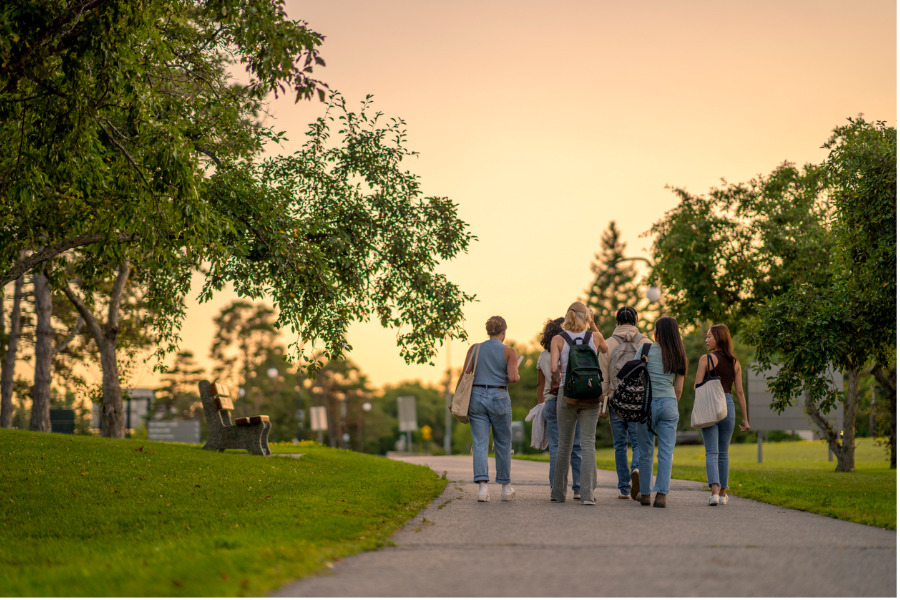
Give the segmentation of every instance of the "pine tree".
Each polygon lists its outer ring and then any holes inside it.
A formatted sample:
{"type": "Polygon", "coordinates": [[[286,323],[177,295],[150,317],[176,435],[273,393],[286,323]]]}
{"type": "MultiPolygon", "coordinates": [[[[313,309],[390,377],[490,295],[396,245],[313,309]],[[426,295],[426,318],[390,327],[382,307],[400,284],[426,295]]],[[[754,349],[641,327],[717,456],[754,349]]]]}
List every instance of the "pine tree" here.
{"type": "Polygon", "coordinates": [[[626,243],[621,240],[621,233],[614,221],[610,221],[608,228],[602,233],[600,250],[595,254],[591,267],[592,281],[586,292],[586,304],[594,310],[594,317],[600,331],[606,336],[610,336],[616,325],[615,316],[618,309],[623,306],[631,306],[638,311],[638,327],[643,334],[649,335],[659,312],[658,305],[651,304],[645,296],[637,271],[633,262],[616,263],[626,257],[625,252],[626,243]]]}

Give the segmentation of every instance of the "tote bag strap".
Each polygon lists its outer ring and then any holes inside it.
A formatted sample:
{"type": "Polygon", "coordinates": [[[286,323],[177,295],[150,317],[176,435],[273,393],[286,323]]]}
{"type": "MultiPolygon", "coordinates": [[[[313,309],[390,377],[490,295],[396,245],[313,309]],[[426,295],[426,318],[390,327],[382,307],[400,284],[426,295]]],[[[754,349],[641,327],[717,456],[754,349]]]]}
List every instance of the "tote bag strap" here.
{"type": "MultiPolygon", "coordinates": [[[[475,345],[475,352],[474,356],[472,360],[473,365],[472,366],[472,373],[474,374],[475,369],[477,368],[478,356],[480,349],[480,343],[475,345]]],[[[468,366],[467,364],[462,373],[468,373],[468,366]]]]}
{"type": "Polygon", "coordinates": [[[712,364],[711,358],[711,354],[707,353],[706,357],[708,362],[708,367],[707,372],[711,374],[714,371],[712,370],[716,367],[712,364]]]}

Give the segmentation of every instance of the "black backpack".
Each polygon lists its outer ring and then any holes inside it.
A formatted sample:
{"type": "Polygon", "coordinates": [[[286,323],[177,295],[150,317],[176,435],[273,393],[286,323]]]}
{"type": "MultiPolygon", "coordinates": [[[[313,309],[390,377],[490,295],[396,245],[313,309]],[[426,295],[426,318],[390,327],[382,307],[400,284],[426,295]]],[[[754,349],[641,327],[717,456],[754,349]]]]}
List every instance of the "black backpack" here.
{"type": "Polygon", "coordinates": [[[602,375],[599,365],[597,352],[591,347],[590,342],[591,331],[587,331],[579,344],[564,330],[561,334],[569,346],[565,380],[563,386],[564,396],[569,399],[582,401],[570,403],[583,406],[599,404],[602,393],[602,375]]]}
{"type": "Polygon", "coordinates": [[[647,357],[651,346],[650,342],[642,345],[641,359],[634,359],[627,362],[615,377],[620,381],[608,403],[610,409],[615,411],[624,421],[643,423],[647,424],[648,428],[655,435],[650,425],[652,393],[650,377],[647,367],[647,357]]]}

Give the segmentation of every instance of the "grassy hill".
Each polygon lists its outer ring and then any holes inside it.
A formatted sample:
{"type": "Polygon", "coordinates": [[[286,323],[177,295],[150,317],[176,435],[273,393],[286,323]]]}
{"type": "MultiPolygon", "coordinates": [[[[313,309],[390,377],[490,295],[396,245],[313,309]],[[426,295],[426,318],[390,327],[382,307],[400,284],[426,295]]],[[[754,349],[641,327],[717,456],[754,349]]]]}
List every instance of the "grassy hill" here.
{"type": "Polygon", "coordinates": [[[273,451],[304,453],[301,458],[251,456],[246,453],[204,451],[195,446],[0,429],[0,586],[5,596],[212,596],[261,595],[288,581],[322,570],[339,557],[383,546],[397,529],[437,496],[446,484],[427,468],[315,445],[273,447],[273,451]]]}

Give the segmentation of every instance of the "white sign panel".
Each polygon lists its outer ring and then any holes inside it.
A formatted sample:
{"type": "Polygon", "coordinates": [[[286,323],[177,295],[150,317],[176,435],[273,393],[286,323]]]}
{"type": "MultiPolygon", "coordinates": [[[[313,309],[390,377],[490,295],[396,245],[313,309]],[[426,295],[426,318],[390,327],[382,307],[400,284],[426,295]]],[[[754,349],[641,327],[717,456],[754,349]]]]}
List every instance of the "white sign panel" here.
{"type": "MultiPolygon", "coordinates": [[[[747,396],[749,417],[752,429],[758,431],[775,431],[820,430],[813,423],[805,411],[805,394],[793,400],[792,405],[787,407],[781,414],[769,407],[775,398],[768,388],[767,378],[774,377],[778,371],[777,366],[758,374],[754,370],[755,364],[751,364],[747,372],[747,396]]],[[[833,427],[840,428],[843,418],[843,407],[840,403],[824,417],[833,427]]],[[[832,371],[830,375],[833,383],[837,390],[843,392],[843,378],[840,372],[832,371]]]]}
{"type": "Polygon", "coordinates": [[[314,431],[328,431],[328,422],[326,408],[323,406],[314,406],[310,408],[311,429],[314,431]]]}
{"type": "Polygon", "coordinates": [[[177,442],[188,443],[200,443],[201,439],[201,431],[200,422],[196,420],[172,420],[168,421],[147,421],[148,440],[155,441],[177,442]]]}
{"type": "Polygon", "coordinates": [[[417,430],[416,399],[414,396],[397,397],[398,405],[399,431],[404,432],[412,432],[417,430]]]}

